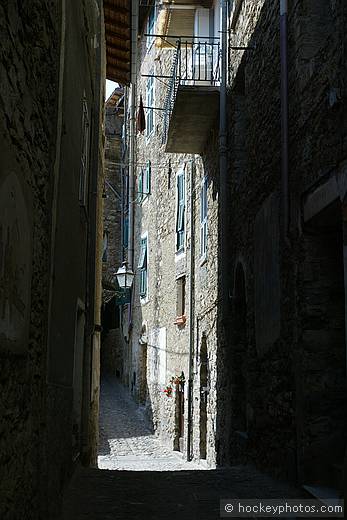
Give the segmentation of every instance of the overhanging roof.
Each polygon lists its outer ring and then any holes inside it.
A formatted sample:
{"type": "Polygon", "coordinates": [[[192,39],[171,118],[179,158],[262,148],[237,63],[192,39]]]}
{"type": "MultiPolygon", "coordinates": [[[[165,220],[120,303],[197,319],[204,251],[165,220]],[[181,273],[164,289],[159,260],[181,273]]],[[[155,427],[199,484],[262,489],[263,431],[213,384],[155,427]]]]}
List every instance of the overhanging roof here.
{"type": "Polygon", "coordinates": [[[104,10],[105,33],[106,43],[106,75],[107,79],[126,85],[130,85],[131,67],[131,0],[103,0],[104,10]]]}

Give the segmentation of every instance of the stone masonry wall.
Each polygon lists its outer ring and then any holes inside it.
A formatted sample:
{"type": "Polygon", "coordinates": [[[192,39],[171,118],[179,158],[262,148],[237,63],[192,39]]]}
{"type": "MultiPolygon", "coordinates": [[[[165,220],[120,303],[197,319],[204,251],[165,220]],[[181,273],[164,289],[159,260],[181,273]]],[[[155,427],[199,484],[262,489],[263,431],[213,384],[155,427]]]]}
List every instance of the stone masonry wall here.
{"type": "Polygon", "coordinates": [[[40,458],[42,454],[44,408],[46,316],[48,288],[50,229],[50,198],[56,125],[56,103],[57,73],[59,42],[59,14],[57,1],[29,2],[3,2],[0,7],[0,33],[2,45],[0,52],[0,147],[1,153],[0,182],[0,205],[2,209],[12,199],[14,204],[7,214],[0,216],[0,306],[1,410],[0,461],[1,473],[0,496],[0,517],[5,520],[35,518],[39,508],[40,458]]]}
{"type": "MultiPolygon", "coordinates": [[[[195,459],[200,459],[200,407],[199,354],[202,335],[206,335],[208,347],[209,385],[207,397],[207,436],[208,440],[207,459],[210,465],[215,465],[216,375],[217,338],[216,333],[217,295],[218,288],[217,279],[218,223],[215,177],[215,148],[203,159],[198,156],[178,154],[165,154],[165,147],[162,142],[163,134],[163,111],[155,110],[154,134],[148,137],[137,134],[137,172],[151,160],[151,193],[140,202],[138,196],[135,208],[135,270],[138,262],[141,233],[148,233],[148,269],[149,277],[148,298],[141,302],[139,294],[139,273],[135,279],[134,309],[132,336],[132,372],[136,371],[138,384],[141,380],[141,363],[143,346],[138,343],[144,324],[148,340],[146,377],[148,390],[146,406],[156,431],[167,445],[178,450],[178,395],[175,388],[172,397],[168,397],[162,392],[172,377],[184,373],[186,380],[184,387],[184,439],[180,449],[186,453],[187,432],[188,376],[190,336],[190,308],[191,276],[190,256],[191,240],[190,226],[191,192],[193,188],[194,220],[194,273],[193,303],[194,307],[193,364],[193,401],[192,454],[195,459]],[[182,167],[185,171],[186,202],[185,217],[185,245],[184,254],[175,254],[176,198],[176,174],[182,167]],[[208,179],[208,250],[206,259],[203,263],[200,258],[200,197],[201,183],[205,174],[208,179]],[[182,326],[173,324],[176,318],[177,278],[182,275],[186,276],[185,305],[186,323],[182,326]],[[193,187],[190,183],[191,169],[193,169],[193,187]]],[[[140,74],[166,75],[170,72],[174,49],[147,48],[143,38],[140,48],[140,62],[138,92],[146,106],[146,78],[140,74]]],[[[159,108],[164,106],[167,88],[159,79],[154,78],[155,87],[154,106],[159,108]]]]}
{"type": "MultiPolygon", "coordinates": [[[[244,437],[236,432],[230,419],[233,415],[231,400],[225,400],[221,413],[226,419],[218,424],[222,433],[221,457],[234,462],[251,460],[260,466],[294,479],[298,477],[302,446],[302,431],[303,411],[300,405],[302,377],[302,354],[307,360],[302,335],[300,313],[301,305],[307,298],[297,272],[307,246],[301,209],[304,192],[315,187],[335,171],[346,157],[346,119],[343,113],[345,72],[343,68],[346,18],[343,13],[343,2],[295,2],[289,5],[289,57],[290,151],[290,219],[289,242],[280,233],[277,245],[278,224],[282,223],[280,145],[280,92],[279,3],[264,0],[253,2],[243,0],[238,17],[234,17],[230,45],[250,45],[250,51],[231,51],[228,117],[229,121],[230,228],[230,271],[233,275],[232,289],[234,296],[237,266],[241,265],[245,275],[247,330],[245,357],[246,383],[244,393],[247,428],[244,437]],[[261,315],[272,339],[263,350],[256,317],[261,315]],[[264,310],[258,307],[266,297],[267,288],[279,285],[271,306],[264,310]],[[262,255],[274,268],[269,272],[261,261],[262,255]]],[[[233,377],[232,354],[237,340],[233,324],[230,330],[230,342],[220,366],[225,388],[232,394],[233,377]]]]}

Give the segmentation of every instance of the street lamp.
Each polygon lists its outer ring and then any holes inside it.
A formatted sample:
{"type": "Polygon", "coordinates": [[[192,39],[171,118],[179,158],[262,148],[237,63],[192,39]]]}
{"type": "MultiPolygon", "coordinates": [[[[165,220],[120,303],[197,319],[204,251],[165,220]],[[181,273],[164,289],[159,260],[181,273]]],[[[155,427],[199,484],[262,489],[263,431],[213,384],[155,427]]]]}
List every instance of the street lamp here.
{"type": "Polygon", "coordinates": [[[134,274],[132,270],[128,268],[127,263],[128,262],[124,261],[115,274],[117,278],[118,284],[121,289],[127,289],[131,288],[134,276],[134,274]]]}

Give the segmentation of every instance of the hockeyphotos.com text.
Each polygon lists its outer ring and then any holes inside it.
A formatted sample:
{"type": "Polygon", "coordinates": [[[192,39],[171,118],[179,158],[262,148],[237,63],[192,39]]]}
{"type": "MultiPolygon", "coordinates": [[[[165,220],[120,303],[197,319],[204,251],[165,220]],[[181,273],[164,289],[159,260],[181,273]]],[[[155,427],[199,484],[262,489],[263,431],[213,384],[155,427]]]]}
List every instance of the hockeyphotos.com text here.
{"type": "Polygon", "coordinates": [[[289,500],[281,499],[276,500],[274,499],[265,500],[259,499],[222,499],[220,502],[220,516],[226,518],[231,517],[242,517],[246,518],[253,517],[269,517],[276,518],[281,517],[285,518],[290,516],[311,518],[318,517],[344,518],[344,505],[343,500],[339,500],[333,499],[321,501],[312,499],[287,499],[289,500]]]}

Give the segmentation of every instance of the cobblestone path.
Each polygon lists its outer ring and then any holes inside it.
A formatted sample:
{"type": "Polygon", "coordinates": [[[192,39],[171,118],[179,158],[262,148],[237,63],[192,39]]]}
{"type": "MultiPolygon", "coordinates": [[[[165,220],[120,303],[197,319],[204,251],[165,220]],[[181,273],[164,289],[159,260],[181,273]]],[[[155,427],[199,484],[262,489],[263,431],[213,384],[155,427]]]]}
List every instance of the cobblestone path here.
{"type": "Polygon", "coordinates": [[[62,520],[218,520],[220,516],[219,510],[221,498],[300,498],[301,492],[283,483],[278,482],[248,466],[237,466],[230,468],[211,470],[203,470],[197,466],[176,457],[174,453],[164,448],[147,427],[140,410],[127,396],[120,386],[109,380],[103,381],[101,410],[100,449],[99,466],[106,469],[78,468],[65,495],[62,520]],[[119,471],[108,471],[115,468],[119,471]]]}
{"type": "Polygon", "coordinates": [[[180,454],[162,445],[158,437],[153,434],[145,420],[143,411],[129,396],[125,390],[114,378],[104,378],[101,384],[100,413],[100,428],[98,465],[100,469],[144,471],[177,471],[187,469],[203,469],[199,464],[185,461],[180,454]]]}
{"type": "Polygon", "coordinates": [[[65,499],[63,520],[216,520],[220,519],[219,507],[220,499],[243,498],[298,498],[302,495],[296,490],[273,480],[250,467],[239,466],[224,470],[155,472],[151,471],[112,471],[93,469],[79,469],[75,474],[65,499]]]}

